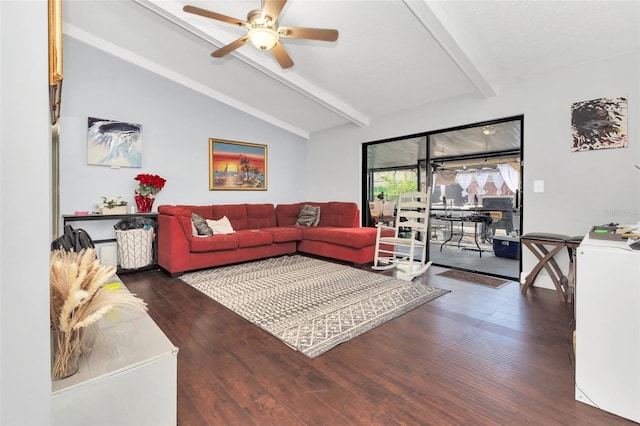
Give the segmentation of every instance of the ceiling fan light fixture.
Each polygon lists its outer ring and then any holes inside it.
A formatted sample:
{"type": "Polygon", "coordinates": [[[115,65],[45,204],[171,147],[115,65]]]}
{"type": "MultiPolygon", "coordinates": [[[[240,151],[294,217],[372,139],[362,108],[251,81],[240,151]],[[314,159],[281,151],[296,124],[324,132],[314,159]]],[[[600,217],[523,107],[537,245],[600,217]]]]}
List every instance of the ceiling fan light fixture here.
{"type": "Polygon", "coordinates": [[[248,36],[253,45],[257,48],[261,50],[270,50],[279,41],[279,37],[276,31],[270,28],[264,27],[257,27],[249,30],[248,36]]]}
{"type": "Polygon", "coordinates": [[[482,127],[482,133],[487,136],[495,134],[497,129],[493,126],[489,125],[482,127]]]}
{"type": "Polygon", "coordinates": [[[317,40],[324,41],[336,41],[338,37],[338,30],[332,29],[296,27],[279,27],[278,18],[287,1],[288,0],[262,0],[260,9],[251,10],[247,15],[247,19],[243,20],[228,16],[192,5],[185,5],[182,10],[188,13],[234,25],[248,30],[245,35],[223,46],[211,53],[214,58],[220,58],[250,42],[257,48],[263,51],[273,49],[272,54],[282,69],[287,69],[294,65],[284,46],[279,42],[280,38],[317,40]]]}

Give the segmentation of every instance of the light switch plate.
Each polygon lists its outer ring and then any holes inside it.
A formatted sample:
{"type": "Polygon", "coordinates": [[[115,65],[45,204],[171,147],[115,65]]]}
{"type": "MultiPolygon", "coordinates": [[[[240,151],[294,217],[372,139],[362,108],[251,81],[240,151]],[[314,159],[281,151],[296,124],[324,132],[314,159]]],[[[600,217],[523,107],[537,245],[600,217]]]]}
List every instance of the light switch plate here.
{"type": "Polygon", "coordinates": [[[540,193],[544,192],[544,181],[542,180],[537,180],[533,181],[533,192],[537,192],[540,193]]]}

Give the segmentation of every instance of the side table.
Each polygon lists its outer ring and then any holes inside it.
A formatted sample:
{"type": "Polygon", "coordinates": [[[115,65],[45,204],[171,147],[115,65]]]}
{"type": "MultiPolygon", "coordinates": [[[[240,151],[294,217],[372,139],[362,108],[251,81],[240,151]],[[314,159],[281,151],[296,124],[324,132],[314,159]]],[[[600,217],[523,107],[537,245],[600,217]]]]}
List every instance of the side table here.
{"type": "MultiPolygon", "coordinates": [[[[132,213],[130,214],[122,214],[108,215],[96,214],[80,216],[76,215],[63,215],[63,229],[69,222],[98,221],[104,221],[106,220],[117,221],[121,219],[136,217],[142,217],[150,219],[154,221],[156,230],[158,225],[158,213],[132,213]]],[[[118,264],[118,273],[122,273],[157,268],[157,243],[154,239],[153,246],[152,263],[142,268],[132,269],[123,269],[118,264]]],[[[108,243],[117,241],[114,235],[114,238],[95,239],[93,240],[95,244],[108,243]]]]}

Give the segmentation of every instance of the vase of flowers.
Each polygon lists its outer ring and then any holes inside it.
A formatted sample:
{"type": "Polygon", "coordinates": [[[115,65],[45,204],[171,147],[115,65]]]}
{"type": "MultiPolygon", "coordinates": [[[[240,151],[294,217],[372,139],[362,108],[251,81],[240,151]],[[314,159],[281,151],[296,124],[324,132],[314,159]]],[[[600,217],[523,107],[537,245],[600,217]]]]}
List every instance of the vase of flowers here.
{"type": "Polygon", "coordinates": [[[134,179],[139,182],[139,187],[135,192],[135,198],[139,213],[147,213],[151,211],[156,194],[164,187],[166,180],[158,175],[144,174],[138,174],[134,179]]]}
{"type": "Polygon", "coordinates": [[[105,282],[114,275],[116,268],[102,266],[98,260],[94,249],[88,249],[77,252],[60,249],[52,251],[50,262],[50,319],[51,341],[51,377],[55,380],[67,377],[78,371],[78,361],[82,344],[83,330],[100,319],[108,312],[117,307],[129,307],[143,312],[147,310],[146,303],[125,289],[112,289],[104,286],[105,282]]]}

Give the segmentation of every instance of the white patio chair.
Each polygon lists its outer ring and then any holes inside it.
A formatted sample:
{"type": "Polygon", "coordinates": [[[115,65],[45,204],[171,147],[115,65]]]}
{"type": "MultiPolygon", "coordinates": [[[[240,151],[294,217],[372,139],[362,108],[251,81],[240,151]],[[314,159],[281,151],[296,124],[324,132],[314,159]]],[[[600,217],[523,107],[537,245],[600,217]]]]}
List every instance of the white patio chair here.
{"type": "Polygon", "coordinates": [[[429,222],[431,198],[430,187],[424,192],[411,192],[399,195],[394,227],[378,224],[373,269],[382,270],[398,268],[398,278],[410,280],[424,273],[431,266],[431,262],[426,261],[427,254],[426,249],[429,242],[429,222]],[[384,236],[382,231],[386,229],[394,230],[394,236],[384,236]]]}

